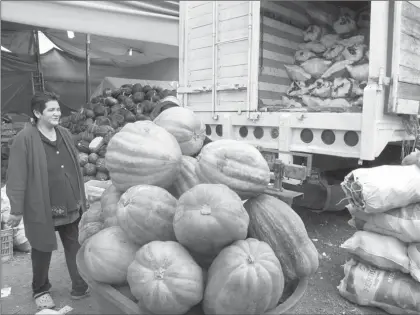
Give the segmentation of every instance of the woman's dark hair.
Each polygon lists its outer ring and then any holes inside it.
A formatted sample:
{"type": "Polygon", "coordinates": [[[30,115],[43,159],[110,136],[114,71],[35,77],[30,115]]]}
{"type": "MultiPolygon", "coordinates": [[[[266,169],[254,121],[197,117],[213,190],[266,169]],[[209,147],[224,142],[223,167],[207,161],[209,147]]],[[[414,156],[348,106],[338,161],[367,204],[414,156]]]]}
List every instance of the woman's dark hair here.
{"type": "Polygon", "coordinates": [[[46,103],[50,101],[57,101],[58,103],[59,98],[60,97],[56,94],[52,92],[36,92],[36,94],[32,97],[31,102],[31,111],[32,117],[36,123],[38,119],[35,115],[33,111],[37,111],[41,113],[45,110],[46,106],[46,103]]]}

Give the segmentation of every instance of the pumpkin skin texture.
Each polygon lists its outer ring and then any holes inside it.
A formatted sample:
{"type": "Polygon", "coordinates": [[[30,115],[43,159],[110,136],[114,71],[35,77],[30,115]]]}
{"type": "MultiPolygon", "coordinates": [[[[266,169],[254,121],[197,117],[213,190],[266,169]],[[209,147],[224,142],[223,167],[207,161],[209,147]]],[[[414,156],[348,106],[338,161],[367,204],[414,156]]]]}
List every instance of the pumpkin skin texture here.
{"type": "Polygon", "coordinates": [[[201,183],[195,173],[195,168],[198,163],[197,159],[192,157],[183,155],[182,157],[181,166],[180,172],[172,185],[169,189],[169,192],[177,198],[178,198],[184,193],[188,190],[197,185],[201,183]]]}
{"type": "Polygon", "coordinates": [[[138,122],[126,124],[122,129],[111,138],[107,147],[107,152],[105,157],[108,170],[113,183],[120,191],[124,191],[133,186],[141,184],[155,185],[160,187],[167,188],[171,185],[177,176],[180,170],[181,160],[182,155],[181,150],[175,138],[163,128],[156,125],[150,121],[138,121],[138,122]]]}
{"type": "Polygon", "coordinates": [[[123,230],[119,227],[114,226],[102,230],[87,240],[84,254],[85,258],[86,267],[89,274],[95,281],[117,285],[122,285],[127,283],[127,271],[128,267],[132,262],[139,247],[129,240],[123,230]]]}
{"type": "Polygon", "coordinates": [[[100,202],[102,210],[102,214],[104,222],[104,227],[118,226],[117,212],[118,208],[118,203],[122,194],[115,186],[111,184],[108,188],[107,187],[101,196],[100,202]]]}
{"type": "Polygon", "coordinates": [[[149,242],[157,240],[166,241],[176,240],[173,227],[173,220],[175,213],[177,201],[171,194],[164,189],[156,186],[144,185],[138,185],[130,188],[122,195],[118,203],[117,217],[119,225],[133,242],[141,246],[149,242]]]}
{"type": "Polygon", "coordinates": [[[189,156],[194,155],[201,150],[205,137],[205,126],[199,118],[190,110],[186,108],[177,106],[168,109],[159,114],[154,120],[154,123],[164,128],[176,138],[180,146],[183,155],[187,155],[189,156]]]}
{"type": "Polygon", "coordinates": [[[282,201],[274,197],[264,194],[257,197],[249,199],[244,205],[250,216],[249,233],[249,237],[255,238],[268,243],[273,249],[282,266],[284,275],[287,282],[313,275],[317,271],[319,264],[318,252],[308,235],[304,224],[298,214],[288,205],[282,201]]]}
{"type": "Polygon", "coordinates": [[[199,303],[203,297],[204,285],[202,269],[196,263],[185,248],[181,244],[171,241],[164,242],[160,241],[154,241],[145,245],[137,252],[134,260],[128,268],[128,273],[127,278],[132,293],[143,307],[153,314],[184,314],[195,305],[199,303]]]}
{"type": "Polygon", "coordinates": [[[249,222],[249,217],[239,196],[225,185],[217,184],[199,184],[186,192],[179,198],[173,223],[176,239],[184,246],[191,251],[199,264],[204,267],[209,260],[206,258],[214,259],[223,248],[237,240],[246,239],[249,222]],[[202,259],[198,259],[200,255],[202,259]]]}
{"type": "Polygon", "coordinates": [[[207,285],[205,291],[203,303],[203,310],[206,315],[215,314],[261,314],[276,307],[282,295],[284,287],[284,280],[281,265],[270,246],[267,243],[251,238],[244,240],[240,240],[223,249],[213,262],[208,272],[207,285]]]}
{"type": "Polygon", "coordinates": [[[196,167],[196,173],[199,179],[203,183],[222,184],[226,185],[233,190],[244,200],[263,193],[270,181],[270,172],[269,167],[266,161],[259,151],[253,146],[243,142],[232,140],[218,140],[205,145],[198,157],[198,164],[196,167]]]}

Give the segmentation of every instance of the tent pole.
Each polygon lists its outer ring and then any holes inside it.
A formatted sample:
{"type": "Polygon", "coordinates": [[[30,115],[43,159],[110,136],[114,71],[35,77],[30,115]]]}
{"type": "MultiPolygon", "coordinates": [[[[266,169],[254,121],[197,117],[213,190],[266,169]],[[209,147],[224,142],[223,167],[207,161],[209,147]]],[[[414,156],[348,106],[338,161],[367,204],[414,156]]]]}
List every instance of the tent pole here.
{"type": "Polygon", "coordinates": [[[38,31],[36,30],[33,31],[35,44],[34,46],[35,50],[37,65],[38,76],[40,72],[41,74],[41,62],[40,55],[39,42],[38,31]]]}
{"type": "Polygon", "coordinates": [[[86,34],[86,103],[87,105],[90,101],[90,34],[86,34]]]}

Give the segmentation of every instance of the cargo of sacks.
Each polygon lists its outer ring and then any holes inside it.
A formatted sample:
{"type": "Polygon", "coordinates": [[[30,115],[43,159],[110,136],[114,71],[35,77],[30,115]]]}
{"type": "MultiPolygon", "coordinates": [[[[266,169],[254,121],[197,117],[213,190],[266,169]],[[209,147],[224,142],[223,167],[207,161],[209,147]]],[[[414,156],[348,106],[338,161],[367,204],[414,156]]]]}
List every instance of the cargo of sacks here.
{"type": "Polygon", "coordinates": [[[344,266],[344,277],[338,287],[340,294],[345,298],[352,302],[360,305],[378,307],[391,314],[420,314],[420,169],[415,163],[408,165],[404,161],[402,166],[383,166],[366,169],[358,169],[347,175],[342,184],[343,189],[347,196],[350,204],[348,208],[352,217],[349,224],[358,230],[355,234],[342,244],[341,248],[349,255],[349,259],[344,266]]]}
{"type": "MultiPolygon", "coordinates": [[[[333,5],[328,5],[328,9],[309,3],[302,2],[296,6],[305,6],[305,14],[312,24],[302,29],[294,28],[293,43],[289,48],[296,49],[293,56],[284,59],[285,63],[276,72],[286,72],[290,83],[281,83],[282,86],[278,88],[283,94],[273,101],[264,100],[265,93],[260,90],[260,110],[273,111],[333,112],[361,112],[363,103],[363,92],[367,84],[369,69],[370,6],[368,6],[356,11],[343,7],[332,10],[333,5]],[[289,84],[288,88],[283,88],[284,84],[289,84]]],[[[266,75],[272,76],[277,74],[264,72],[272,67],[279,68],[270,64],[272,52],[264,53],[271,48],[266,44],[267,48],[262,50],[262,66],[263,72],[260,81],[265,80],[266,75]]],[[[262,32],[269,32],[268,28],[264,24],[262,32]]],[[[284,35],[290,44],[292,39],[284,35]]],[[[288,79],[282,77],[283,81],[288,79]]],[[[285,45],[277,43],[281,46],[285,45]]]]}

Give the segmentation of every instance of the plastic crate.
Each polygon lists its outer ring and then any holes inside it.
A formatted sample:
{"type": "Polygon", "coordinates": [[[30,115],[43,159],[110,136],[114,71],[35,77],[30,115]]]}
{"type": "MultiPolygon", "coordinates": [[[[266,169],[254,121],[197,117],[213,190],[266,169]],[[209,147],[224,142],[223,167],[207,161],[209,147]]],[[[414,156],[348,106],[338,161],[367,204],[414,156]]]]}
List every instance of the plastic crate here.
{"type": "Polygon", "coordinates": [[[1,235],[0,233],[1,241],[1,245],[0,249],[1,253],[1,260],[3,263],[9,261],[12,257],[13,259],[13,231],[12,227],[7,229],[1,230],[1,235]]]}

